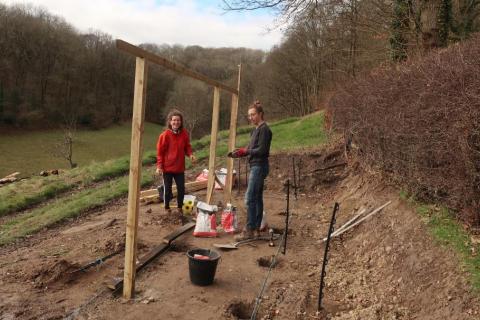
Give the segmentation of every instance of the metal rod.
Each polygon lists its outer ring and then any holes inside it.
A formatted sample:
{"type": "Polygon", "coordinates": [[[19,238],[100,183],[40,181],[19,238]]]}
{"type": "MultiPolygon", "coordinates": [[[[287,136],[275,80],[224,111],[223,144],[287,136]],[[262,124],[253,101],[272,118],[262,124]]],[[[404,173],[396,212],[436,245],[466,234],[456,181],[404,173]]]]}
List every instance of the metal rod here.
{"type": "Polygon", "coordinates": [[[290,198],[289,200],[290,190],[290,179],[287,179],[287,183],[286,200],[286,214],[285,227],[284,236],[283,249],[282,254],[286,255],[287,239],[288,234],[289,216],[289,206],[290,198]]]}
{"type": "Polygon", "coordinates": [[[298,169],[297,179],[298,185],[298,187],[297,187],[300,191],[301,172],[301,167],[302,159],[300,158],[297,165],[298,169]]]}
{"type": "MultiPolygon", "coordinates": [[[[273,268],[276,264],[277,258],[279,254],[282,247],[283,246],[279,246],[276,253],[273,257],[269,267],[269,269],[265,278],[262,284],[261,290],[260,291],[256,299],[255,298],[255,303],[252,314],[251,315],[250,320],[256,320],[256,318],[258,311],[260,305],[262,301],[263,293],[266,287],[267,282],[270,276],[271,272],[273,268]]],[[[280,242],[284,242],[282,238],[280,242]]],[[[285,233],[284,232],[283,237],[285,237],[285,233]]]]}
{"type": "Polygon", "coordinates": [[[294,192],[295,200],[298,200],[297,195],[297,184],[296,171],[295,160],[295,156],[292,156],[292,164],[293,174],[294,192]]]}
{"type": "Polygon", "coordinates": [[[328,232],[326,245],[325,246],[324,256],[323,261],[321,275],[319,292],[318,305],[317,311],[320,311],[321,307],[321,304],[323,296],[324,280],[326,273],[326,267],[328,263],[328,256],[329,246],[331,235],[333,232],[336,219],[336,214],[339,209],[339,205],[336,201],[334,207],[334,208],[328,232]]]}

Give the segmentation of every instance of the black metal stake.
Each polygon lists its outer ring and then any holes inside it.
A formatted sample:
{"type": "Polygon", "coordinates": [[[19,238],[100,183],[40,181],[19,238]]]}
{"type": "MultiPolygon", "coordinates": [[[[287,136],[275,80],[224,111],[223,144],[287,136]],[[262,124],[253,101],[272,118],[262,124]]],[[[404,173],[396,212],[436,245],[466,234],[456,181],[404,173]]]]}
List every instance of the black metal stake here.
{"type": "Polygon", "coordinates": [[[297,182],[296,173],[295,162],[295,158],[293,155],[292,160],[293,177],[294,187],[294,192],[295,200],[298,200],[297,195],[297,182]]]}
{"type": "Polygon", "coordinates": [[[287,239],[288,232],[289,218],[289,204],[290,198],[289,200],[290,190],[290,179],[287,179],[286,203],[286,211],[285,230],[283,248],[282,254],[286,255],[287,239]]]}
{"type": "Polygon", "coordinates": [[[334,207],[334,208],[330,224],[326,242],[323,261],[321,275],[319,292],[318,305],[317,311],[320,311],[321,308],[321,304],[323,296],[324,280],[326,273],[326,266],[328,262],[328,255],[330,239],[334,229],[334,225],[336,220],[336,214],[339,209],[339,205],[336,201],[334,207]]]}
{"type": "Polygon", "coordinates": [[[297,165],[298,169],[298,173],[297,175],[298,187],[297,185],[298,190],[300,190],[301,172],[301,165],[302,161],[300,158],[297,165]]]}

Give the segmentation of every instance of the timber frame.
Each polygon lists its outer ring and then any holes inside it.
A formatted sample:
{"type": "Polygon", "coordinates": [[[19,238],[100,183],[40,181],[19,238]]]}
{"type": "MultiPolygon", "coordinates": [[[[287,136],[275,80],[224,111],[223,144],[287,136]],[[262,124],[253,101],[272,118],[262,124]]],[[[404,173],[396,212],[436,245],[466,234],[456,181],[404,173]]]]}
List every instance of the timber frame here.
{"type": "MultiPolygon", "coordinates": [[[[208,174],[207,201],[210,205],[212,200],[215,183],[215,162],[220,105],[220,89],[232,94],[228,147],[231,152],[235,147],[240,83],[241,65],[239,67],[238,81],[237,88],[232,88],[208,77],[141,48],[119,39],[116,39],[116,48],[136,57],[136,62],[134,92],[133,107],[131,149],[128,200],[128,208],[126,228],[125,259],[123,297],[130,300],[134,294],[137,253],[137,236],[141,179],[145,107],[148,69],[148,64],[151,63],[165,67],[178,73],[203,82],[214,87],[213,108],[208,174]]],[[[233,158],[227,158],[227,174],[224,192],[224,203],[231,202],[233,168],[233,158]]]]}

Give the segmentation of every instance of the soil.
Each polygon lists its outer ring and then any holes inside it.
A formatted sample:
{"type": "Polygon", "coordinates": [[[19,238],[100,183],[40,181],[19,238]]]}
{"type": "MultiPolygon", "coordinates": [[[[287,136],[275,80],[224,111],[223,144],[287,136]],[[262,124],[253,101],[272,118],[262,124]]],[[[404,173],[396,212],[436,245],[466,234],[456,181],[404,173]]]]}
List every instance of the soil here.
{"type": "MultiPolygon", "coordinates": [[[[399,193],[374,174],[362,172],[354,162],[345,160],[342,150],[332,147],[326,150],[310,150],[293,154],[276,154],[271,157],[271,171],[267,181],[264,198],[268,224],[278,232],[284,230],[287,208],[285,179],[293,180],[292,157],[300,169],[295,174],[298,179],[297,188],[290,189],[289,210],[290,217],[286,251],[283,255],[278,239],[272,248],[267,241],[259,241],[227,251],[214,248],[213,243],[233,243],[233,236],[220,232],[218,238],[195,238],[190,231],[174,241],[171,250],[156,259],[137,274],[135,299],[126,300],[106,287],[117,277],[123,277],[125,225],[127,212],[125,200],[93,212],[80,218],[44,231],[17,243],[0,248],[0,319],[250,319],[253,309],[257,311],[257,319],[459,319],[480,319],[480,304],[455,253],[438,243],[430,236],[424,223],[412,207],[399,197],[399,193]],[[321,309],[317,312],[320,278],[326,237],[335,201],[340,204],[336,222],[336,229],[364,208],[369,212],[388,201],[392,202],[378,213],[331,241],[321,309]],[[190,283],[187,253],[192,248],[216,249],[221,255],[213,285],[202,287],[190,283]],[[78,271],[83,265],[114,252],[120,252],[105,261],[83,271],[78,271]]],[[[179,228],[181,221],[176,217],[167,214],[160,204],[141,205],[138,233],[138,257],[142,256],[161,243],[164,236],[179,228]]],[[[237,207],[241,223],[246,215],[243,199],[245,185],[233,190],[234,202],[237,207]]],[[[223,193],[216,191],[215,202],[222,200],[223,193]]],[[[205,199],[205,191],[194,193],[201,199],[205,199]]]]}

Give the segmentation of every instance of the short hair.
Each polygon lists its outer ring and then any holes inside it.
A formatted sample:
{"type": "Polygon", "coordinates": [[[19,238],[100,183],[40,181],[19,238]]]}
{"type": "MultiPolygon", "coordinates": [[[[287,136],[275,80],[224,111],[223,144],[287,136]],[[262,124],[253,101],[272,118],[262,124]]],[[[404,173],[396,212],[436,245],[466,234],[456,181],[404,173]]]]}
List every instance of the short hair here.
{"type": "Polygon", "coordinates": [[[181,124],[179,128],[179,129],[183,129],[183,127],[184,121],[182,112],[177,109],[173,108],[175,109],[170,110],[167,116],[166,121],[166,126],[170,129],[172,129],[170,122],[174,116],[179,116],[181,120],[181,124]]]}
{"type": "Polygon", "coordinates": [[[262,119],[263,119],[264,113],[261,102],[259,100],[255,100],[250,106],[249,104],[248,110],[253,109],[258,113],[261,114],[262,119]]]}

